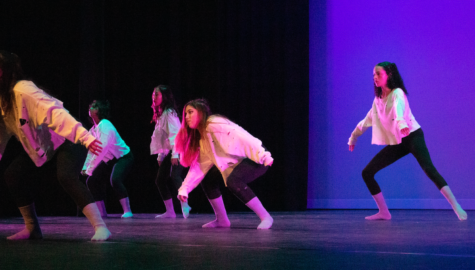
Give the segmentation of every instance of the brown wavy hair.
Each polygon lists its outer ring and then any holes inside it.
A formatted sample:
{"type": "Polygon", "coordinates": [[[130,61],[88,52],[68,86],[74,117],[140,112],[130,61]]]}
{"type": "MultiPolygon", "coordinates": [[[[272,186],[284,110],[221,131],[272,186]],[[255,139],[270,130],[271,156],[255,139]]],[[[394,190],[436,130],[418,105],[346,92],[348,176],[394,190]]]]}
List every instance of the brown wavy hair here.
{"type": "Polygon", "coordinates": [[[211,116],[211,111],[207,101],[204,99],[197,99],[187,102],[183,109],[183,120],[179,131],[175,139],[176,147],[177,152],[180,154],[180,164],[185,167],[189,167],[197,158],[199,154],[201,136],[204,136],[205,143],[208,143],[205,135],[207,123],[207,119],[211,116]],[[200,116],[200,123],[196,129],[191,129],[185,121],[186,111],[187,106],[190,106],[197,110],[200,116]]]}

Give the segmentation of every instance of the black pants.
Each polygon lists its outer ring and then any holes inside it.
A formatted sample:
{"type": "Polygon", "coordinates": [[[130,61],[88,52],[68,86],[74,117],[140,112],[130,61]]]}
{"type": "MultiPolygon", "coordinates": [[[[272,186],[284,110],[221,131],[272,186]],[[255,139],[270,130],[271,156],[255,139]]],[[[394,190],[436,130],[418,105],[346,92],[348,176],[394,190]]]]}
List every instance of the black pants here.
{"type": "MultiPolygon", "coordinates": [[[[247,203],[256,196],[247,184],[253,181],[262,175],[267,171],[268,167],[261,164],[258,164],[251,160],[246,158],[240,164],[236,166],[227,179],[227,186],[230,191],[245,204],[247,203]]],[[[222,177],[220,171],[214,166],[208,173],[201,183],[201,185],[208,199],[215,199],[221,196],[219,185],[219,181],[222,181],[222,177]]]]}
{"type": "Polygon", "coordinates": [[[107,184],[109,181],[113,188],[119,200],[128,197],[128,194],[124,184],[125,180],[129,173],[133,165],[134,159],[132,152],[130,151],[129,153],[118,159],[111,160],[106,163],[102,161],[94,171],[92,176],[89,176],[87,180],[87,185],[93,196],[95,201],[102,201],[106,199],[107,184]],[[110,180],[108,181],[106,179],[110,180]]]}
{"type": "Polygon", "coordinates": [[[369,163],[365,168],[362,173],[363,178],[371,194],[375,195],[381,192],[380,188],[374,177],[377,172],[395,162],[410,153],[415,157],[419,164],[426,174],[435,184],[440,189],[447,185],[447,184],[443,177],[438,173],[431,160],[425,141],[422,129],[418,129],[403,139],[401,143],[397,145],[389,145],[383,148],[369,163]]]}
{"type": "MultiPolygon", "coordinates": [[[[84,146],[74,144],[69,141],[65,141],[57,150],[55,154],[51,160],[45,163],[42,167],[48,167],[56,165],[57,175],[58,180],[62,187],[71,197],[81,210],[87,205],[95,201],[87,188],[79,179],[79,174],[84,160],[82,148],[84,146]]],[[[22,151],[12,162],[5,171],[5,180],[8,187],[17,206],[21,207],[29,205],[34,202],[34,184],[31,182],[37,180],[33,177],[41,170],[33,162],[26,152],[22,151]]]]}
{"type": "Polygon", "coordinates": [[[163,201],[171,199],[172,195],[170,191],[170,188],[177,190],[179,189],[183,181],[182,174],[184,167],[179,164],[177,165],[171,165],[171,150],[164,159],[159,167],[155,183],[161,195],[163,201]]]}

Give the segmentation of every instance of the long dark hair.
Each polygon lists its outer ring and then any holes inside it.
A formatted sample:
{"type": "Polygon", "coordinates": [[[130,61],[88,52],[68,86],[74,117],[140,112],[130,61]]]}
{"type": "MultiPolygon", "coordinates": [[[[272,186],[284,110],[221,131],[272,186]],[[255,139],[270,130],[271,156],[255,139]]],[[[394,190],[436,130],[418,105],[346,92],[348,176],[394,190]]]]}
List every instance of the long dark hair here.
{"type": "Polygon", "coordinates": [[[98,116],[100,120],[105,119],[109,119],[110,117],[110,102],[107,100],[93,100],[89,106],[90,109],[93,106],[98,109],[98,116]]]}
{"type": "MultiPolygon", "coordinates": [[[[196,159],[199,153],[201,134],[204,136],[206,128],[207,122],[208,117],[211,116],[211,111],[207,101],[204,99],[197,99],[188,102],[183,109],[183,120],[179,131],[175,139],[176,147],[177,152],[180,153],[180,164],[186,167],[190,166],[192,162],[196,159]],[[186,110],[187,106],[191,106],[197,110],[200,116],[200,122],[197,129],[191,129],[188,125],[185,120],[186,110]]],[[[206,140],[206,136],[204,139],[206,140]]]]}
{"type": "Polygon", "coordinates": [[[158,85],[158,86],[154,88],[154,92],[160,92],[162,95],[162,101],[160,105],[156,107],[152,102],[153,116],[151,123],[156,123],[164,111],[171,109],[176,113],[177,109],[174,97],[171,90],[169,86],[165,85],[158,85]]]}
{"type": "Polygon", "coordinates": [[[1,104],[3,111],[7,114],[12,111],[15,100],[13,89],[17,82],[23,79],[24,77],[23,71],[21,67],[21,60],[16,54],[1,50],[0,51],[0,69],[2,74],[0,77],[0,94],[1,104]]]}
{"type": "MultiPolygon", "coordinates": [[[[383,68],[388,76],[387,85],[389,89],[393,90],[397,88],[401,88],[407,96],[409,94],[408,93],[405,86],[401,76],[395,63],[387,62],[382,62],[375,65],[383,68]]],[[[375,96],[381,99],[382,95],[382,91],[381,87],[377,87],[375,84],[374,87],[375,96]]]]}

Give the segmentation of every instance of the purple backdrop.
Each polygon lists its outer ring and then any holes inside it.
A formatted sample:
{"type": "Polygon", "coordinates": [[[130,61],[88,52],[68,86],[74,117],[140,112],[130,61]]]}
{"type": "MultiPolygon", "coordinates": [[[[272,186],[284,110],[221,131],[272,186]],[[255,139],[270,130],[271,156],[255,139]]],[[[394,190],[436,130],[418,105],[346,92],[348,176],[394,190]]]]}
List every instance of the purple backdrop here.
{"type": "MultiPolygon", "coordinates": [[[[349,153],[347,143],[350,133],[371,108],[373,98],[372,69],[377,62],[389,61],[397,64],[409,93],[408,99],[414,115],[424,131],[427,145],[435,166],[446,180],[464,209],[475,209],[475,156],[474,152],[475,124],[472,111],[475,107],[475,77],[473,72],[475,61],[475,1],[390,1],[372,0],[356,1],[336,0],[326,1],[310,0],[309,60],[310,96],[308,208],[377,208],[361,177],[361,171],[371,159],[383,147],[371,145],[371,129],[360,138],[354,152],[349,153]]],[[[424,173],[413,156],[409,155],[377,174],[376,179],[380,185],[390,208],[407,209],[446,209],[451,207],[424,173]]]]}

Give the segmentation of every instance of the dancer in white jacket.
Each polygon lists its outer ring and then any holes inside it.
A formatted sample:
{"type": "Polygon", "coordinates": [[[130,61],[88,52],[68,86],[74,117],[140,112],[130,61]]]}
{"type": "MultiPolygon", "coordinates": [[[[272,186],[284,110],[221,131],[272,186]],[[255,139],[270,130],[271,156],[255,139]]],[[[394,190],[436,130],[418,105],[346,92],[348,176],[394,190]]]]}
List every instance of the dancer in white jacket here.
{"type": "Polygon", "coordinates": [[[133,165],[134,158],[132,153],[121,137],[112,123],[108,120],[110,113],[110,105],[109,101],[95,100],[89,105],[89,115],[95,125],[90,129],[90,133],[102,142],[103,151],[98,156],[89,151],[81,174],[89,176],[87,180],[87,185],[92,194],[103,217],[107,217],[107,213],[104,202],[106,197],[107,184],[109,181],[116,194],[123,209],[123,213],[122,218],[131,218],[133,215],[131,211],[129,199],[124,183],[133,165]]]}
{"type": "Polygon", "coordinates": [[[7,238],[10,240],[39,239],[43,237],[36,214],[30,180],[34,182],[34,176],[39,173],[39,168],[45,164],[56,163],[58,180],[64,189],[73,199],[94,227],[95,233],[91,240],[97,241],[106,240],[110,237],[110,233],[101,217],[98,209],[91,194],[80,180],[78,174],[81,164],[81,152],[78,143],[83,145],[96,155],[100,153],[102,149],[98,140],[84,129],[81,124],[74,119],[63,106],[62,102],[52,97],[39,88],[31,81],[23,80],[23,74],[19,57],[12,53],[0,50],[0,93],[2,117],[0,119],[0,158],[2,157],[7,143],[11,136],[15,136],[22,144],[25,151],[16,156],[5,172],[6,183],[25,221],[25,229],[7,238]]]}
{"type": "MultiPolygon", "coordinates": [[[[247,184],[265,173],[273,163],[273,159],[270,153],[262,146],[262,142],[234,123],[222,116],[212,115],[206,101],[201,99],[188,102],[185,106],[183,113],[184,122],[176,138],[177,150],[180,154],[180,161],[185,166],[191,167],[179,191],[179,200],[187,201],[189,193],[200,183],[211,168],[216,167],[221,173],[228,189],[259,216],[261,222],[257,229],[269,229],[273,223],[273,219],[247,184]]],[[[206,228],[229,227],[230,225],[216,178],[206,178],[201,184],[216,214],[216,220],[202,226],[206,228]]]]}
{"type": "Polygon", "coordinates": [[[370,162],[363,171],[363,178],[379,209],[377,214],[365,218],[369,220],[374,220],[378,219],[389,220],[391,216],[379,186],[374,177],[377,172],[410,153],[416,158],[421,167],[451,205],[456,214],[460,220],[467,220],[467,214],[461,207],[444,179],[438,172],[432,162],[425,141],[423,131],[413,115],[409,106],[406,89],[396,64],[388,62],[381,62],[374,67],[373,74],[375,96],[372,107],[365,118],[360,122],[352,133],[348,143],[350,152],[354,150],[357,139],[370,127],[372,127],[372,144],[386,145],[370,162]]]}
{"type": "MultiPolygon", "coordinates": [[[[155,122],[155,129],[151,138],[150,150],[152,155],[157,154],[157,160],[159,168],[155,182],[164,203],[166,209],[165,213],[156,216],[156,218],[176,218],[170,188],[178,189],[184,180],[181,175],[184,168],[179,164],[179,156],[175,148],[175,138],[179,129],[181,124],[176,112],[176,107],[174,98],[169,86],[163,85],[155,86],[152,96],[152,102],[153,116],[152,123],[155,122]]],[[[188,218],[191,208],[186,201],[181,203],[182,213],[184,218],[188,218]]]]}

